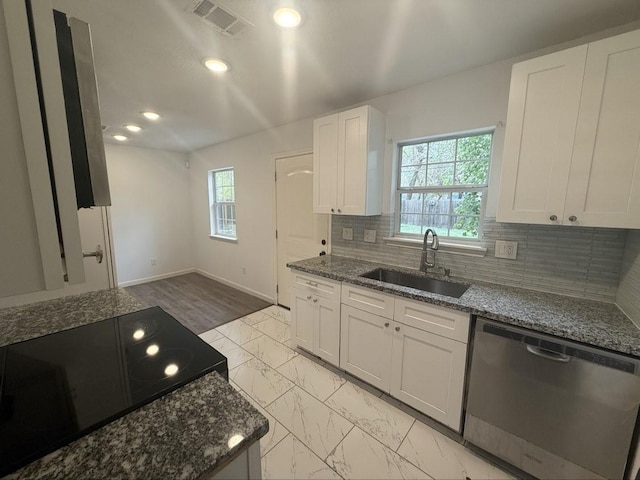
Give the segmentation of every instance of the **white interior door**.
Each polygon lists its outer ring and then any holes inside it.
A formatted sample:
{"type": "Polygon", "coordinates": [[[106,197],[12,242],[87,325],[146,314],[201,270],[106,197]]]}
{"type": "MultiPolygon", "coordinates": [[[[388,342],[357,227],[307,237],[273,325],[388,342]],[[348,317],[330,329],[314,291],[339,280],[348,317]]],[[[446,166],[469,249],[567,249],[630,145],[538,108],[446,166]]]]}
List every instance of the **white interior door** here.
{"type": "Polygon", "coordinates": [[[287,263],[319,255],[322,252],[328,253],[329,215],[313,214],[313,165],[312,154],[304,154],[276,159],[276,191],[277,265],[278,303],[285,306],[290,306],[290,270],[286,267],[287,263]]]}
{"type": "Polygon", "coordinates": [[[97,251],[98,244],[103,253],[103,260],[99,264],[96,257],[87,257],[83,259],[85,282],[72,285],[64,281],[64,288],[53,290],[45,290],[7,297],[0,298],[0,308],[27,304],[72,295],[114,287],[116,283],[114,263],[112,252],[110,233],[110,221],[108,207],[94,207],[90,209],[80,209],[78,214],[82,251],[88,253],[97,251]]]}

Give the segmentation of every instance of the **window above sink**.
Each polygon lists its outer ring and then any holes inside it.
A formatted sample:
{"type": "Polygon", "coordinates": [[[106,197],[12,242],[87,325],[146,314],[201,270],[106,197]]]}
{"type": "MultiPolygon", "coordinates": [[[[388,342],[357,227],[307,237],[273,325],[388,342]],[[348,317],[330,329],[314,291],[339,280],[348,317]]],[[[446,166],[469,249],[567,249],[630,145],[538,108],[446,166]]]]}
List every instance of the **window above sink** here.
{"type": "Polygon", "coordinates": [[[493,131],[480,133],[466,134],[399,144],[398,181],[396,193],[396,217],[395,235],[405,237],[420,237],[427,228],[432,228],[440,237],[461,240],[479,240],[481,233],[481,227],[486,197],[493,131]]]}

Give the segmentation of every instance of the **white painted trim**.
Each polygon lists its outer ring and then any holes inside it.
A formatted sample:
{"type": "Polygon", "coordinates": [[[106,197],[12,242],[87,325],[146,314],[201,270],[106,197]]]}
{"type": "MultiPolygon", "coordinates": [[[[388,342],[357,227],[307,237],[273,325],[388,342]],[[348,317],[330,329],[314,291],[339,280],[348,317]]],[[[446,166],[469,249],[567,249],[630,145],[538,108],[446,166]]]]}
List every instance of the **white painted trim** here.
{"type": "Polygon", "coordinates": [[[63,272],[53,200],[53,196],[48,166],[39,100],[26,7],[24,2],[2,2],[9,46],[19,117],[22,133],[25,157],[37,231],[38,243],[43,271],[44,289],[53,291],[64,287],[63,272]]]}
{"type": "Polygon", "coordinates": [[[189,269],[181,270],[153,276],[119,283],[118,286],[122,288],[125,287],[141,284],[163,279],[169,278],[195,272],[197,271],[194,267],[189,269]]]}
{"type": "Polygon", "coordinates": [[[275,305],[276,301],[274,297],[270,297],[267,295],[244,286],[215,275],[200,269],[196,268],[195,272],[213,280],[218,281],[224,284],[259,298],[275,305]]]}

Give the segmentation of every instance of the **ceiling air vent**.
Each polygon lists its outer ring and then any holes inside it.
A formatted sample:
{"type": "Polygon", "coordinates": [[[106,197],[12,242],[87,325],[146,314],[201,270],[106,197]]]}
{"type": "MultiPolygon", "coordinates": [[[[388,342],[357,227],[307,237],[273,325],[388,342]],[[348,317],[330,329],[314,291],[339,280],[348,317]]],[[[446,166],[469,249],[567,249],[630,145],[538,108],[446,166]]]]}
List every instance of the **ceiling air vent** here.
{"type": "Polygon", "coordinates": [[[238,37],[246,28],[252,24],[245,19],[234,13],[229,9],[209,0],[196,0],[190,6],[189,11],[194,14],[207,24],[214,27],[219,32],[229,37],[238,37]]]}

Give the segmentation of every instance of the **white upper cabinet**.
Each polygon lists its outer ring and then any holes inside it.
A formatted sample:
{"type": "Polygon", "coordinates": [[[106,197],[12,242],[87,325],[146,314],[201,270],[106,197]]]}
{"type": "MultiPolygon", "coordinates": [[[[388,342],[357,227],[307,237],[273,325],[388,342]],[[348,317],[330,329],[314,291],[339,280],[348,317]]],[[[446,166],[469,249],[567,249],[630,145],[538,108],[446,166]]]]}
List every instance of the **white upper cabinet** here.
{"type": "Polygon", "coordinates": [[[326,214],[371,215],[378,215],[382,213],[382,188],[385,135],[385,116],[368,105],[314,120],[313,157],[314,181],[313,186],[314,212],[326,214]]]}
{"type": "Polygon", "coordinates": [[[500,222],[509,222],[629,228],[640,228],[640,76],[640,30],[628,33],[513,65],[497,218],[500,222]]]}

